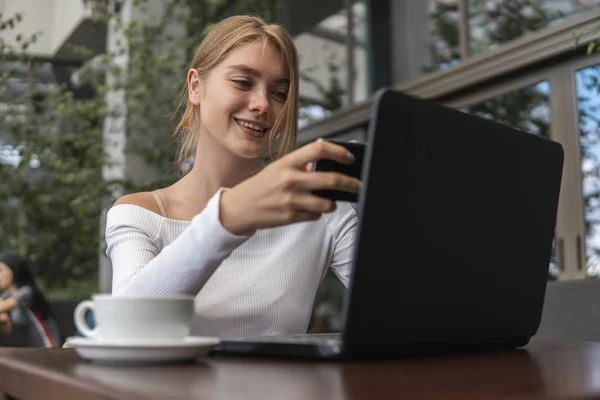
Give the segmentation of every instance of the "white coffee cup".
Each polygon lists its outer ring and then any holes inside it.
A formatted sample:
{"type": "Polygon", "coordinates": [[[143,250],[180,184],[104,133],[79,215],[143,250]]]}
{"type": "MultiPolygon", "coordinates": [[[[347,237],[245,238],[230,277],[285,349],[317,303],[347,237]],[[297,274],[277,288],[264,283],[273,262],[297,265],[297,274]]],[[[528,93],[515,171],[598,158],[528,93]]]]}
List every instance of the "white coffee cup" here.
{"type": "Polygon", "coordinates": [[[84,336],[95,339],[100,342],[123,343],[164,342],[181,341],[189,334],[194,314],[194,296],[158,297],[114,297],[109,294],[97,294],[92,296],[92,300],[84,300],[77,305],[74,312],[74,321],[77,328],[84,336]],[[93,329],[89,327],[85,317],[88,310],[94,313],[95,325],[93,329]]]}

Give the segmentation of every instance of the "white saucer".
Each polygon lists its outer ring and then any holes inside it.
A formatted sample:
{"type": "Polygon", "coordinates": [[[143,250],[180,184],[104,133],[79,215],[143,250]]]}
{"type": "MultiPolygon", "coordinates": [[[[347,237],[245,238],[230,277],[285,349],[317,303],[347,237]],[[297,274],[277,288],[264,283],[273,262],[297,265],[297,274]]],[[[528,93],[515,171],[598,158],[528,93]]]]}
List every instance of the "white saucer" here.
{"type": "Polygon", "coordinates": [[[73,347],[82,358],[92,361],[110,363],[159,363],[187,361],[206,356],[214,346],[216,346],[221,341],[217,338],[207,337],[196,337],[190,336],[181,341],[171,342],[160,341],[149,343],[112,343],[100,342],[94,339],[83,337],[69,337],[66,342],[68,346],[73,347]]]}

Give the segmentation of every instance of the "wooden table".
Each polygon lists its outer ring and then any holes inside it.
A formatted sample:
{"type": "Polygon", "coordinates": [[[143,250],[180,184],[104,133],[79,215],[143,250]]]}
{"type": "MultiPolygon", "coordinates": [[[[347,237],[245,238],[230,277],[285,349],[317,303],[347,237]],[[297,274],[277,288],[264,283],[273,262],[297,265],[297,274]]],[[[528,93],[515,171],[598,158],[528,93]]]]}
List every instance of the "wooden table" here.
{"type": "Polygon", "coordinates": [[[289,400],[304,399],[443,399],[531,399],[548,398],[567,399],[600,398],[600,343],[576,343],[566,344],[537,342],[518,350],[487,353],[409,359],[393,362],[362,362],[344,363],[293,361],[245,358],[213,357],[187,364],[156,366],[112,366],[90,363],[80,359],[73,349],[30,349],[0,348],[0,390],[21,400],[108,399],[285,399],[289,400]]]}

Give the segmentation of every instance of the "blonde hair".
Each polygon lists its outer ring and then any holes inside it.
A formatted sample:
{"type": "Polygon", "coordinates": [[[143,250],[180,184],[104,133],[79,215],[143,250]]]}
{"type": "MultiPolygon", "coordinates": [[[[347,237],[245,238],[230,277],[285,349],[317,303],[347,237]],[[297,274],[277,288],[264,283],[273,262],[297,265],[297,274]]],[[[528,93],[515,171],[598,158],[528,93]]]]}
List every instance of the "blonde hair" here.
{"type": "MultiPolygon", "coordinates": [[[[269,133],[269,154],[272,159],[281,157],[295,148],[298,128],[298,88],[299,82],[297,50],[291,37],[285,29],[279,25],[265,23],[261,18],[252,16],[232,16],[215,25],[198,47],[190,68],[196,69],[202,79],[233,50],[240,46],[262,40],[265,45],[269,44],[278,49],[289,71],[289,86],[286,100],[281,112],[277,117],[269,133]],[[280,143],[274,158],[271,151],[276,141],[280,143]]],[[[196,126],[199,121],[198,109],[188,101],[188,85],[186,80],[175,113],[187,105],[174,131],[174,136],[179,136],[180,147],[178,160],[180,165],[193,151],[197,142],[196,126]]]]}

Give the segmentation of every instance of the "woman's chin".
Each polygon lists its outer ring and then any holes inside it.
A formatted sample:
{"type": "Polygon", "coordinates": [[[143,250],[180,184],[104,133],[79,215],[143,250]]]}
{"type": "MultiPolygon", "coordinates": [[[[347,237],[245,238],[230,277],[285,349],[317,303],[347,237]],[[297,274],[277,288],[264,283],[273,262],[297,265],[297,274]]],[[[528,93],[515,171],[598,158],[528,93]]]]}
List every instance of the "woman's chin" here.
{"type": "Polygon", "coordinates": [[[239,147],[238,145],[235,152],[237,156],[241,158],[250,160],[259,158],[265,150],[264,146],[260,146],[253,144],[242,143],[239,147]]]}

